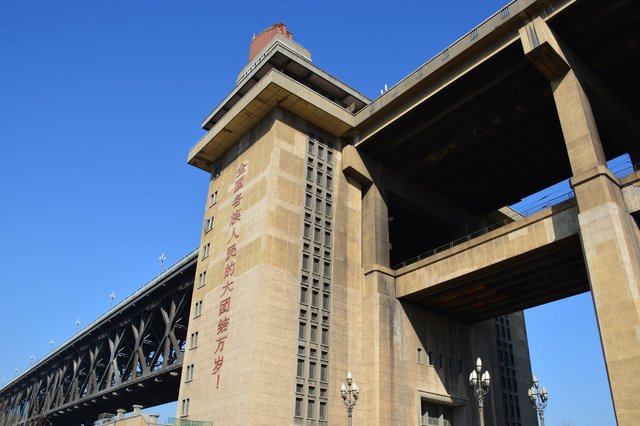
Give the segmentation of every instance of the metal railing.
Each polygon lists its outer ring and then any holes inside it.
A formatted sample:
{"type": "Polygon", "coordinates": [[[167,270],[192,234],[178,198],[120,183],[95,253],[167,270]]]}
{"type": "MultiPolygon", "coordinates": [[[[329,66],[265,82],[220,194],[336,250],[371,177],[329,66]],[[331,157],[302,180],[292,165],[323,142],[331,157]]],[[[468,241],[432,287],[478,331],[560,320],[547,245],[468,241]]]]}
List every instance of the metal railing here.
{"type": "MultiPolygon", "coordinates": [[[[501,227],[513,221],[509,219],[491,224],[483,228],[428,251],[397,264],[391,268],[397,269],[444,251],[501,227]]],[[[553,206],[570,199],[575,196],[574,192],[570,190],[559,195],[547,198],[550,194],[545,195],[532,205],[528,206],[526,210],[517,212],[525,217],[529,216],[546,208],[553,206]]],[[[640,163],[632,163],[628,161],[610,168],[611,172],[619,179],[629,175],[640,170],[640,163]]],[[[567,179],[566,183],[568,188],[569,183],[567,179]]]]}
{"type": "Polygon", "coordinates": [[[492,231],[512,222],[510,218],[505,220],[491,224],[481,229],[445,244],[423,253],[393,266],[392,269],[397,269],[431,256],[446,250],[492,231]]]}
{"type": "MultiPolygon", "coordinates": [[[[447,250],[464,243],[514,222],[512,219],[505,219],[501,221],[493,223],[471,233],[418,255],[393,266],[392,269],[397,269],[447,250]]],[[[575,195],[573,191],[568,192],[551,198],[543,198],[537,203],[526,210],[518,213],[525,217],[529,216],[544,209],[558,204],[574,197],[575,195]]]]}
{"type": "Polygon", "coordinates": [[[528,207],[525,211],[519,212],[522,216],[526,217],[538,212],[546,208],[553,206],[569,199],[574,198],[575,195],[573,191],[569,191],[560,195],[549,198],[544,197],[537,202],[533,205],[528,207]]]}
{"type": "Polygon", "coordinates": [[[610,169],[615,176],[620,179],[633,173],[640,170],[640,163],[631,164],[633,163],[628,162],[619,165],[610,169]]]}

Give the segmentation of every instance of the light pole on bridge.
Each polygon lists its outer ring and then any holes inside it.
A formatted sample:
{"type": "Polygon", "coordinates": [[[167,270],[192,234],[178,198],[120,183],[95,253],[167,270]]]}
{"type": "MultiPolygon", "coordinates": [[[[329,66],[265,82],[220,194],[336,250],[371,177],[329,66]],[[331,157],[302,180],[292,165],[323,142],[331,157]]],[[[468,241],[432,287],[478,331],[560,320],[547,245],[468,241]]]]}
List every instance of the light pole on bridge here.
{"type": "Polygon", "coordinates": [[[347,408],[348,418],[348,426],[352,426],[352,413],[355,406],[359,397],[359,390],[357,385],[352,379],[352,375],[350,370],[347,375],[347,385],[344,383],[342,383],[341,388],[341,395],[344,403],[347,408]]]}
{"type": "Polygon", "coordinates": [[[482,363],[480,358],[478,356],[475,368],[470,374],[469,379],[469,383],[472,388],[474,396],[478,402],[478,406],[480,421],[480,426],[484,426],[483,402],[489,391],[490,381],[490,375],[487,369],[482,374],[482,363]]]}
{"type": "Polygon", "coordinates": [[[528,394],[530,401],[532,405],[539,415],[541,426],[545,426],[544,415],[544,411],[547,405],[548,401],[548,394],[545,386],[541,386],[539,389],[539,385],[537,377],[534,374],[532,378],[533,383],[532,387],[528,389],[528,394]]]}
{"type": "Polygon", "coordinates": [[[163,265],[166,260],[165,254],[163,252],[159,258],[160,264],[160,273],[162,273],[163,269],[163,265]]]}

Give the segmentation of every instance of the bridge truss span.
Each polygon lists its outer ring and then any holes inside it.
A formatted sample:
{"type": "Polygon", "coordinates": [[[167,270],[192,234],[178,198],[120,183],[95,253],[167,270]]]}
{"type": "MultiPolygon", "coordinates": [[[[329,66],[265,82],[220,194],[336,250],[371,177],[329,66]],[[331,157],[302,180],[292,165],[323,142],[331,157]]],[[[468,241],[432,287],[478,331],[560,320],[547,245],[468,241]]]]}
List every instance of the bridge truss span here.
{"type": "Polygon", "coordinates": [[[187,336],[187,329],[195,271],[197,252],[192,252],[159,276],[32,367],[0,390],[0,426],[91,424],[99,414],[130,406],[132,402],[144,405],[156,405],[176,400],[187,336]]]}

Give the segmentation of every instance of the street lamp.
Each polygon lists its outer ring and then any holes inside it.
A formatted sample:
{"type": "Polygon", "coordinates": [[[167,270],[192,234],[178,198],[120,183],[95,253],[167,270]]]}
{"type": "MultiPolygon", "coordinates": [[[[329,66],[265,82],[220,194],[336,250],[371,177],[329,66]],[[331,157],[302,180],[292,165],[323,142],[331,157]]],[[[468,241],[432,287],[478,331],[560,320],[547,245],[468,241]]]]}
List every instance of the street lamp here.
{"type": "Polygon", "coordinates": [[[160,273],[162,273],[163,269],[163,265],[166,260],[165,254],[163,252],[159,258],[160,264],[160,273]]]}
{"type": "Polygon", "coordinates": [[[480,426],[484,426],[483,407],[483,403],[486,396],[489,391],[490,381],[490,373],[486,370],[482,374],[482,363],[480,358],[478,356],[475,368],[469,375],[469,384],[472,388],[475,397],[478,402],[479,415],[480,419],[480,426]]]}
{"type": "Polygon", "coordinates": [[[76,330],[76,334],[81,323],[82,322],[78,319],[76,319],[74,323],[76,327],[76,328],[75,332],[76,330]]]}
{"type": "Polygon", "coordinates": [[[110,306],[109,308],[111,309],[113,305],[113,302],[116,297],[116,295],[114,291],[111,291],[113,292],[109,295],[110,301],[110,306]]]}
{"type": "Polygon", "coordinates": [[[539,388],[538,380],[534,374],[532,378],[533,383],[532,387],[528,389],[528,396],[530,401],[532,405],[536,410],[540,418],[541,426],[545,426],[544,417],[544,411],[547,405],[548,401],[548,394],[544,385],[539,388]]]}
{"type": "Polygon", "coordinates": [[[347,385],[344,383],[342,383],[341,388],[341,395],[344,403],[347,409],[348,417],[348,426],[352,426],[352,411],[356,404],[359,397],[359,390],[357,384],[353,382],[350,370],[347,375],[347,385]]]}

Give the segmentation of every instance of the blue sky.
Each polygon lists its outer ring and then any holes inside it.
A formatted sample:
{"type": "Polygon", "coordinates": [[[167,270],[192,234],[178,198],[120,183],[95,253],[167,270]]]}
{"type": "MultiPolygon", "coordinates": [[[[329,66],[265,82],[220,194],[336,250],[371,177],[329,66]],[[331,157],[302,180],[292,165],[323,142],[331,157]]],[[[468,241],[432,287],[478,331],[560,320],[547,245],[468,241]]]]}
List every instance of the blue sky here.
{"type": "MultiPolygon", "coordinates": [[[[297,42],[310,49],[314,63],[367,96],[376,97],[385,84],[391,86],[503,6],[505,1],[396,1],[387,3],[332,1],[219,2],[209,1],[127,0],[96,1],[4,0],[0,5],[0,266],[2,270],[0,307],[1,337],[10,350],[0,351],[0,385],[29,366],[31,355],[38,359],[48,352],[52,338],[56,346],[74,333],[76,318],[85,326],[108,309],[112,290],[120,301],[158,273],[160,254],[164,252],[170,265],[198,245],[209,176],[185,163],[188,150],[203,134],[198,124],[232,88],[239,70],[246,64],[251,36],[276,22],[285,22],[297,42]]],[[[550,391],[547,426],[615,425],[590,294],[586,294],[526,311],[533,369],[550,391]]]]}

